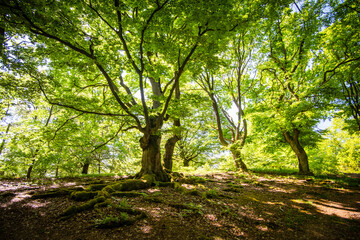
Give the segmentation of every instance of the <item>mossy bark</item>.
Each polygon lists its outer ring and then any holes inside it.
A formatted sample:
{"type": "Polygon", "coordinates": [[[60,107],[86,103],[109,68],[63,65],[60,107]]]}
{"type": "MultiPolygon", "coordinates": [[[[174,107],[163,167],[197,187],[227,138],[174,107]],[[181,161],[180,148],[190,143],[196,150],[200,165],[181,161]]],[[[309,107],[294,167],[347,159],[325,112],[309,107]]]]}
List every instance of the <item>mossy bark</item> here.
{"type": "Polygon", "coordinates": [[[140,178],[146,175],[154,175],[156,180],[159,181],[166,182],[170,181],[170,176],[165,172],[161,163],[161,153],[160,149],[161,137],[160,135],[144,135],[140,140],[140,144],[143,151],[142,160],[142,167],[140,171],[135,177],[140,178]]]}

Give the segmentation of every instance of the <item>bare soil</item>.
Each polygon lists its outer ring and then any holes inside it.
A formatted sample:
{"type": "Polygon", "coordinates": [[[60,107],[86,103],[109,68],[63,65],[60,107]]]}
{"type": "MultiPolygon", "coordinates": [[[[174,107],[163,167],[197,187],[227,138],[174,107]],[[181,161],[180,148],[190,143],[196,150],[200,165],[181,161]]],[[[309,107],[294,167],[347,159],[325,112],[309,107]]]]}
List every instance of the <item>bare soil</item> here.
{"type": "MultiPolygon", "coordinates": [[[[155,186],[139,191],[143,194],[132,197],[111,197],[111,201],[145,213],[146,217],[140,219],[131,224],[118,227],[98,228],[97,223],[113,218],[118,218],[122,213],[109,207],[99,208],[83,211],[65,220],[58,218],[69,206],[82,204],[82,202],[71,200],[68,195],[42,199],[33,199],[32,195],[58,188],[73,188],[77,186],[84,186],[95,179],[77,178],[42,180],[37,183],[20,180],[1,180],[0,185],[0,239],[12,240],[29,239],[99,239],[214,239],[359,239],[360,233],[360,194],[359,179],[345,182],[340,179],[320,179],[301,177],[260,174],[240,175],[230,172],[191,177],[181,183],[188,191],[182,191],[176,188],[155,186]]],[[[101,179],[109,183],[120,179],[105,177],[101,179]]]]}

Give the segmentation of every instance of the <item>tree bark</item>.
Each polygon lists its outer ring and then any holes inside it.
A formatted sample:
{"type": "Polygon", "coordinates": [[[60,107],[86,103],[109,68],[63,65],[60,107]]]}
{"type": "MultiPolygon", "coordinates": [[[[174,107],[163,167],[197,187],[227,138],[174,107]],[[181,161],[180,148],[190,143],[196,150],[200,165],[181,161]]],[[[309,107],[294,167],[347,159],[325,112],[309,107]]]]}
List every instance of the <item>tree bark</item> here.
{"type": "Polygon", "coordinates": [[[230,150],[232,154],[234,162],[235,162],[235,166],[237,170],[240,170],[244,172],[248,172],[248,169],[246,165],[243,161],[241,155],[241,151],[239,149],[235,149],[236,147],[231,146],[230,150]]]}
{"type": "Polygon", "coordinates": [[[293,135],[292,135],[287,131],[283,133],[283,134],[285,138],[286,142],[288,142],[292,149],[295,153],[298,159],[299,174],[306,175],[312,175],[312,174],[309,169],[308,157],[307,154],[304,149],[301,145],[299,141],[299,136],[300,132],[297,128],[293,130],[293,135]]]}
{"type": "Polygon", "coordinates": [[[173,163],[173,156],[176,143],[180,140],[180,137],[175,134],[175,135],[168,139],[165,145],[165,152],[163,157],[164,165],[165,169],[169,171],[172,171],[173,163]]]}
{"type": "MultiPolygon", "coordinates": [[[[178,133],[177,132],[177,128],[173,136],[167,140],[166,144],[165,145],[165,152],[163,157],[164,159],[164,166],[166,170],[171,171],[172,171],[173,163],[173,156],[176,143],[181,139],[181,135],[178,133]]],[[[179,82],[176,82],[175,91],[175,98],[176,100],[180,100],[180,89],[179,82]]],[[[173,124],[175,127],[179,127],[181,126],[180,119],[178,118],[176,119],[175,119],[173,124]]]]}
{"type": "Polygon", "coordinates": [[[34,159],[29,167],[27,171],[27,174],[26,178],[29,179],[31,178],[31,175],[35,161],[35,159],[34,159]]]}
{"type": "Polygon", "coordinates": [[[3,21],[3,16],[1,16],[0,19],[0,53],[1,55],[4,54],[5,44],[5,27],[3,21]]]}
{"type": "Polygon", "coordinates": [[[9,123],[7,127],[5,135],[3,140],[0,146],[0,155],[1,155],[3,150],[5,146],[5,141],[6,143],[5,137],[8,133],[10,129],[11,124],[9,123]]]}
{"type": "Polygon", "coordinates": [[[145,175],[153,175],[157,181],[161,181],[166,182],[170,180],[169,176],[164,170],[161,163],[161,152],[160,150],[161,136],[157,135],[149,135],[145,133],[143,137],[140,140],[140,145],[143,151],[142,158],[142,167],[140,171],[135,177],[140,178],[145,175]]]}
{"type": "Polygon", "coordinates": [[[89,162],[85,162],[83,166],[82,171],[81,173],[84,174],[88,174],[89,167],[90,163],[89,162]]]}
{"type": "Polygon", "coordinates": [[[26,178],[29,179],[31,178],[32,168],[33,170],[33,164],[31,164],[28,169],[27,171],[27,175],[26,178]]]}

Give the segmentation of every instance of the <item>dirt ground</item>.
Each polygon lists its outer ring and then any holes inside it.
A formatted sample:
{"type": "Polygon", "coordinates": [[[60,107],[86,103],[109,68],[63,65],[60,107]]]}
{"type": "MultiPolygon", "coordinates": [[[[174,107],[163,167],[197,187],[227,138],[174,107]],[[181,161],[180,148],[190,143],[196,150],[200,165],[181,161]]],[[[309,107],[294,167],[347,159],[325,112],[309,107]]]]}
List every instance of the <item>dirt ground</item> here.
{"type": "MultiPolygon", "coordinates": [[[[140,190],[138,195],[123,197],[111,197],[111,201],[143,213],[145,217],[124,226],[99,228],[100,224],[112,219],[119,219],[127,214],[109,207],[97,208],[80,212],[67,219],[58,218],[71,205],[79,206],[82,202],[72,200],[67,195],[41,199],[34,199],[33,195],[46,191],[62,188],[86,187],[91,180],[84,178],[51,179],[38,181],[37,184],[20,180],[1,180],[0,185],[0,239],[9,240],[32,239],[72,239],[76,240],[93,239],[199,239],[318,239],[360,239],[360,194],[359,179],[353,179],[349,182],[345,182],[340,179],[322,179],[264,174],[255,174],[218,173],[206,175],[189,177],[181,182],[181,188],[153,186],[147,189],[140,190]]],[[[99,179],[109,183],[120,180],[115,178],[106,177],[99,179]]]]}

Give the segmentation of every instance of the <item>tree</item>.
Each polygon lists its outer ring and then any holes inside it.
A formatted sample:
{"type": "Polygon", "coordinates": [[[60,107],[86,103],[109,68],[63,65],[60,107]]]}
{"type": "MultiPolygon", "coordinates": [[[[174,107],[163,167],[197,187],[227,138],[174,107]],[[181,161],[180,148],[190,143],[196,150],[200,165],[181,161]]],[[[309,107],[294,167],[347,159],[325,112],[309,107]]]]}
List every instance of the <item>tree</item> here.
{"type": "Polygon", "coordinates": [[[147,174],[154,174],[158,180],[165,181],[169,179],[162,167],[160,154],[161,128],[168,117],[167,113],[171,105],[171,100],[182,75],[194,57],[200,59],[216,53],[219,49],[213,47],[219,44],[219,40],[230,33],[238,25],[237,16],[231,1],[197,1],[193,0],[175,1],[141,1],[84,1],[71,2],[67,1],[24,1],[13,0],[0,2],[2,16],[8,38],[5,51],[7,58],[3,63],[8,70],[20,74],[29,74],[50,104],[74,110],[83,113],[118,118],[127,123],[125,130],[135,128],[143,134],[140,140],[142,151],[142,167],[137,176],[140,177],[147,174]]]}
{"type": "Polygon", "coordinates": [[[298,3],[295,2],[288,7],[281,10],[275,18],[274,22],[269,21],[269,27],[267,33],[266,43],[263,51],[265,59],[260,67],[262,77],[261,86],[262,91],[260,99],[264,102],[259,110],[269,117],[268,121],[272,127],[279,130],[298,158],[299,168],[299,174],[311,174],[307,154],[303,147],[305,143],[301,139],[314,132],[313,130],[319,119],[323,118],[326,109],[320,100],[319,93],[319,89],[322,80],[319,76],[318,61],[316,53],[319,51],[320,33],[322,27],[321,14],[323,6],[321,1],[303,1],[298,3]]]}
{"type": "Polygon", "coordinates": [[[358,17],[360,10],[356,1],[348,0],[341,3],[336,2],[331,6],[333,10],[329,16],[329,27],[323,30],[323,38],[322,42],[323,48],[323,66],[324,72],[322,86],[324,95],[334,104],[339,115],[346,118],[346,124],[348,129],[352,131],[360,131],[360,97],[359,93],[360,89],[359,77],[360,73],[360,48],[359,44],[360,34],[360,21],[358,17]]]}
{"type": "Polygon", "coordinates": [[[248,93],[253,87],[256,70],[251,65],[255,63],[252,55],[254,48],[255,36],[246,28],[238,33],[229,50],[231,53],[225,56],[230,59],[224,68],[223,72],[220,70],[211,70],[207,69],[204,73],[200,75],[197,82],[206,93],[212,102],[212,106],[216,121],[216,126],[220,143],[224,146],[229,147],[232,154],[236,168],[247,172],[247,167],[242,158],[241,150],[244,146],[248,133],[248,123],[245,115],[246,97],[248,93]],[[232,110],[236,108],[236,116],[231,116],[232,110]],[[214,71],[219,73],[213,74],[214,71]],[[251,77],[251,71],[253,72],[251,77]]]}

